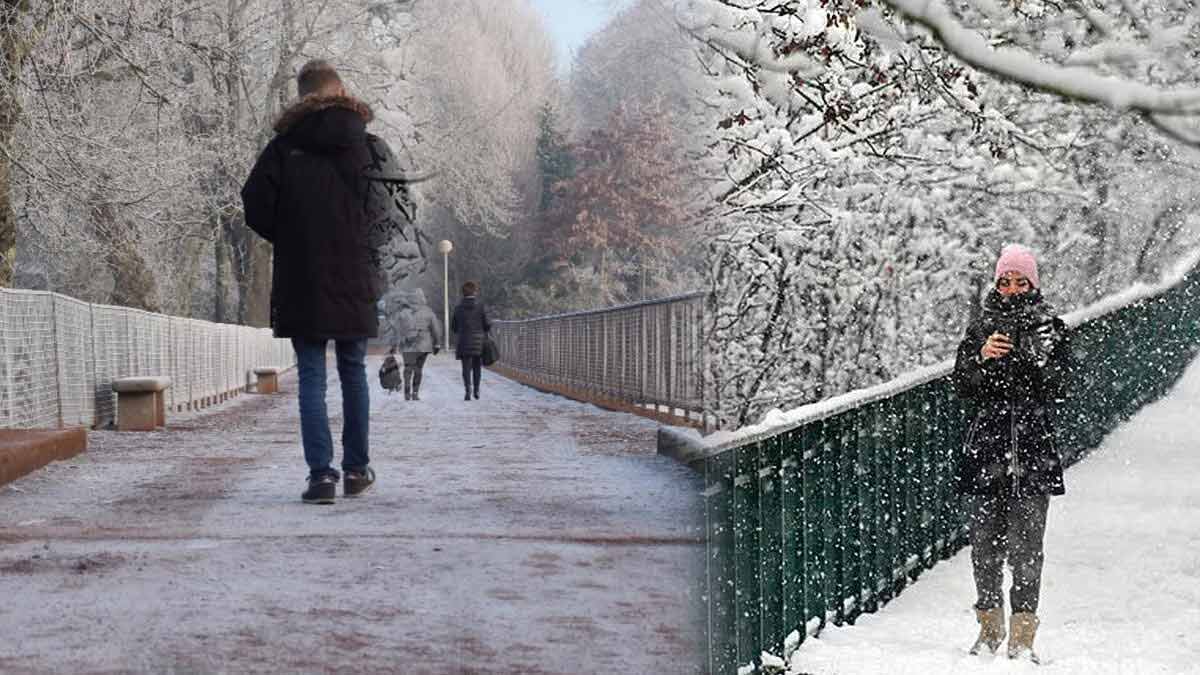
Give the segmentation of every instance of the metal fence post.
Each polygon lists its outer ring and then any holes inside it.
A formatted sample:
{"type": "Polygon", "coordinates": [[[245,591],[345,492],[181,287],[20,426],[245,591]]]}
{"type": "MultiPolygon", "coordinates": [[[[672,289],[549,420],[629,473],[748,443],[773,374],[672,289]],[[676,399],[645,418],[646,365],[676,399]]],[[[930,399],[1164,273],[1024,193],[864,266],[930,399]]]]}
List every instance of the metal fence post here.
{"type": "Polygon", "coordinates": [[[53,350],[55,363],[55,373],[58,428],[62,428],[64,424],[63,407],[63,378],[61,366],[58,319],[56,294],[50,293],[50,308],[53,350]]]}

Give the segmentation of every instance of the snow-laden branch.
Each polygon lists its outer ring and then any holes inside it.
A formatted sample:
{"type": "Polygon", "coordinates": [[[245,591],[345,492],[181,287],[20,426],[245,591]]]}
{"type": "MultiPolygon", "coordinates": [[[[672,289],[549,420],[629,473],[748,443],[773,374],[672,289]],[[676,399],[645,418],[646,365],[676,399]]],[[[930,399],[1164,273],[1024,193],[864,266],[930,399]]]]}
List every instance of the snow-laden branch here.
{"type": "Polygon", "coordinates": [[[1187,129],[1173,121],[1164,121],[1163,116],[1200,116],[1200,88],[1165,89],[1127,79],[1103,75],[1082,66],[1063,66],[1046,63],[1033,54],[1023,50],[1012,48],[992,49],[983,35],[960,24],[940,0],[883,0],[906,18],[929,29],[941,45],[958,58],[979,70],[1005,80],[1081,102],[1100,104],[1119,110],[1130,110],[1141,113],[1167,134],[1192,145],[1200,145],[1200,132],[1187,129]]]}
{"type": "Polygon", "coordinates": [[[801,51],[782,56],[776,55],[760,34],[750,37],[733,34],[719,34],[714,31],[703,38],[711,45],[734,53],[747,62],[753,63],[765,70],[778,73],[796,73],[806,77],[816,77],[824,70],[823,66],[801,51]]]}

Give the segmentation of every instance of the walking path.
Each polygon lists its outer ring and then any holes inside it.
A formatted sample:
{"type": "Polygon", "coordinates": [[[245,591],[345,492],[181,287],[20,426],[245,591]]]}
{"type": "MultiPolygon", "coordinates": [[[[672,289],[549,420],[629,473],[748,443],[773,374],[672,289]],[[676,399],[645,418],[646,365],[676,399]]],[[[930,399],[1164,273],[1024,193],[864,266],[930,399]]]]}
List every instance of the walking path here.
{"type": "MultiPolygon", "coordinates": [[[[294,372],[284,378],[282,396],[244,396],[205,411],[172,415],[165,433],[92,432],[86,455],[56,463],[0,490],[0,673],[111,672],[679,673],[693,673],[703,640],[696,584],[703,558],[699,480],[685,468],[654,454],[654,422],[542,394],[486,372],[480,401],[463,402],[457,362],[444,356],[429,360],[421,402],[382,393],[374,376],[381,356],[367,362],[372,382],[372,462],[380,479],[368,497],[320,507],[299,502],[306,470],[300,450],[294,372]]],[[[340,432],[340,393],[331,362],[328,400],[336,439],[340,432]]]]}

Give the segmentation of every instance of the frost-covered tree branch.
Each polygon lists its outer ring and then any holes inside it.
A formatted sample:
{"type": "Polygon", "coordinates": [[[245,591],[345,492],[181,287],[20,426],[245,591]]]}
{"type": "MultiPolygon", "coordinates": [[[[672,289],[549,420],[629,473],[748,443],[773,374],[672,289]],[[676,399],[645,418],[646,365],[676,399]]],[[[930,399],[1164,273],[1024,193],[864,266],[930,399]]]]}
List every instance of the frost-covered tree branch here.
{"type": "MultiPolygon", "coordinates": [[[[1084,302],[1135,274],[1134,250],[1172,240],[1172,227],[1155,224],[1155,199],[1179,203],[1197,175],[1179,161],[1189,150],[1158,135],[1151,125],[1184,121],[1164,114],[1126,115],[1104,100],[1090,106],[975,67],[879,0],[868,13],[859,0],[684,0],[679,16],[701,43],[710,105],[704,141],[709,205],[705,215],[716,310],[709,336],[714,353],[710,400],[720,401],[722,422],[734,426],[755,421],[770,407],[789,407],[876,382],[945,357],[972,307],[995,251],[1005,241],[1022,241],[1048,253],[1045,274],[1071,303],[1084,302]],[[801,52],[820,65],[820,72],[784,73],[753,55],[763,49],[774,57],[801,52]]],[[[947,10],[957,25],[982,37],[985,54],[993,54],[992,44],[1032,54],[1057,53],[1044,61],[1054,68],[1082,68],[1100,77],[1125,78],[1151,90],[1176,93],[1182,111],[1195,84],[1187,57],[1159,47],[1181,38],[1179,30],[1151,40],[1153,21],[1133,20],[1115,3],[1102,33],[1092,25],[1105,18],[1029,0],[1014,5],[965,0],[947,10]],[[1119,41],[1141,43],[1143,51],[1096,50],[1119,41]],[[1153,53],[1155,69],[1143,67],[1153,53]]]]}
{"type": "MultiPolygon", "coordinates": [[[[992,76],[1076,101],[1106,105],[1117,110],[1131,110],[1146,116],[1159,130],[1180,141],[1200,146],[1200,87],[1178,86],[1159,86],[1134,79],[1100,72],[1097,67],[1112,63],[1147,61],[1167,49],[1196,56],[1195,16],[1183,13],[1181,25],[1152,27],[1139,17],[1152,9],[1134,0],[1122,3],[1125,16],[1142,35],[1124,40],[1104,15],[1085,7],[1080,7],[1091,26],[1102,35],[1105,42],[1070,54],[1060,64],[1047,59],[1048,55],[1013,47],[994,47],[981,31],[964,26],[941,0],[883,0],[904,17],[929,30],[943,48],[965,63],[992,76]]],[[[1200,60],[1193,60],[1191,67],[1200,66],[1200,60]]],[[[877,17],[868,15],[867,20],[877,22],[877,17]]],[[[992,6],[992,15],[998,14],[998,9],[992,6]]],[[[1165,11],[1161,19],[1170,19],[1165,11]]]]}
{"type": "Polygon", "coordinates": [[[420,57],[415,75],[423,102],[416,114],[428,125],[419,152],[424,169],[434,174],[425,194],[440,203],[465,230],[479,236],[506,236],[518,219],[523,197],[519,186],[533,170],[538,109],[551,93],[553,79],[553,46],[533,9],[513,0],[451,0],[418,8],[417,15],[422,27],[418,42],[420,57]]]}
{"type": "Polygon", "coordinates": [[[238,189],[280,110],[294,98],[293,77],[303,60],[314,57],[330,58],[347,76],[352,90],[380,110],[383,123],[375,128],[397,146],[411,145],[412,126],[405,117],[404,68],[391,57],[413,28],[405,19],[413,0],[372,8],[345,0],[302,3],[295,0],[198,0],[184,6],[170,2],[129,3],[118,0],[83,0],[71,3],[6,3],[0,15],[0,45],[22,45],[22,54],[0,80],[0,117],[10,125],[0,137],[0,210],[15,227],[19,284],[67,292],[89,300],[126,304],[226,321],[265,321],[270,254],[243,227],[238,189]]]}

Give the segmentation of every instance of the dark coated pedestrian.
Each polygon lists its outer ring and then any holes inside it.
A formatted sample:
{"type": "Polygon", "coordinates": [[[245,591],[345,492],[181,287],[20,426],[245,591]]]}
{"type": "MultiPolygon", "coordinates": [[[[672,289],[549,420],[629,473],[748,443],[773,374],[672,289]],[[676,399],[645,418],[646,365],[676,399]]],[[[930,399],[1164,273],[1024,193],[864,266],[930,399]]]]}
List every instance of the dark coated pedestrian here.
{"type": "Polygon", "coordinates": [[[341,475],[333,466],[333,445],[326,406],[326,353],[328,341],[333,341],[343,398],[343,494],[349,498],[361,495],[374,485],[375,475],[369,464],[369,397],[365,363],[368,338],[378,336],[377,302],[387,280],[380,267],[379,247],[388,234],[370,221],[371,193],[388,194],[388,190],[375,190],[368,172],[379,156],[391,156],[384,142],[365,130],[374,115],[367,104],[349,95],[336,69],[323,60],[312,60],[303,67],[297,77],[298,100],[286,109],[274,125],[276,133],[257,159],[242,190],[246,224],[274,246],[270,320],[276,336],[291,338],[297,360],[302,443],[308,468],[308,486],[301,496],[305,503],[332,504],[341,475]]]}
{"type": "Polygon", "coordinates": [[[1071,363],[1069,336],[1065,323],[1043,301],[1035,256],[1020,244],[1004,247],[995,267],[993,288],[985,296],[980,317],[969,327],[957,353],[954,378],[960,396],[976,404],[977,410],[969,426],[958,472],[958,486],[965,499],[977,596],[975,608],[981,632],[970,652],[996,651],[1006,637],[1004,601],[1002,590],[1004,562],[1012,568],[1013,582],[1009,595],[1008,657],[1038,659],[1032,647],[1039,623],[1037,614],[1044,557],[1043,546],[1050,496],[1064,494],[1062,461],[1055,445],[1053,422],[1054,407],[1066,396],[1071,363]]]}
{"type": "Polygon", "coordinates": [[[462,375],[465,391],[464,400],[479,399],[484,341],[491,327],[484,306],[478,297],[479,285],[473,281],[468,281],[462,285],[462,298],[454,310],[451,326],[451,332],[456,335],[456,358],[462,362],[462,375]]]}

